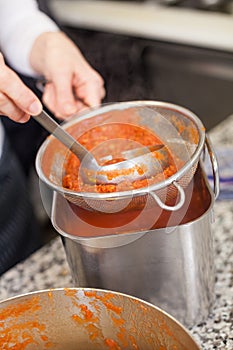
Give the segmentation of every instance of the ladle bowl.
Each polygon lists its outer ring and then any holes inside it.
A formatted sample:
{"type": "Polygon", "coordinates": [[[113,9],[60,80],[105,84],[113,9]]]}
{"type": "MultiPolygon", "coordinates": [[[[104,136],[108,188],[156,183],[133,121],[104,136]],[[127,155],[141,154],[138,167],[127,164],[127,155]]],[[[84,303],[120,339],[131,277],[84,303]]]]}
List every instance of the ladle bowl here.
{"type": "MultiPolygon", "coordinates": [[[[152,148],[142,147],[142,149],[128,150],[125,155],[123,161],[115,161],[111,164],[105,165],[106,164],[100,165],[91,152],[90,152],[64,129],[44,110],[38,115],[32,117],[45,128],[48,132],[52,134],[68,148],[73,153],[77,156],[81,163],[80,174],[84,183],[95,184],[112,184],[110,183],[118,184],[123,181],[127,181],[131,182],[147,178],[154,176],[163,170],[168,164],[163,164],[161,171],[161,164],[155,156],[150,151],[156,152],[163,148],[163,145],[156,145],[152,148]]],[[[166,149],[163,149],[162,153],[166,153],[166,149]]],[[[168,157],[162,157],[165,159],[168,161],[168,157]]]]}

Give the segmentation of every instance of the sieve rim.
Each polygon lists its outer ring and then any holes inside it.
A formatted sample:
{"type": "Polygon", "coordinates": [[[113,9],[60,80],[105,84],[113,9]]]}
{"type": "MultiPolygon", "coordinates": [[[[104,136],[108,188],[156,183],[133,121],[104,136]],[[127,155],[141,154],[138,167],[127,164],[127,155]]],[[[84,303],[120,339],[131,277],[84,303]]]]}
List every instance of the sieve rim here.
{"type": "Polygon", "coordinates": [[[161,182],[142,188],[131,190],[107,193],[85,192],[79,192],[65,188],[61,185],[58,185],[51,181],[44,173],[41,166],[43,154],[50,141],[55,138],[53,135],[48,136],[46,140],[42,144],[37,152],[35,164],[39,178],[53,190],[71,197],[76,197],[97,200],[110,200],[125,199],[134,196],[134,197],[143,195],[163,189],[171,185],[180,179],[198,162],[199,158],[205,144],[205,128],[203,124],[196,114],[184,107],[170,102],[146,100],[139,100],[137,101],[130,101],[104,104],[100,107],[96,107],[87,112],[84,111],[82,114],[74,115],[70,121],[64,123],[62,126],[66,129],[72,126],[78,122],[80,122],[91,117],[95,117],[104,113],[109,112],[112,110],[118,110],[136,107],[156,107],[165,108],[181,114],[193,121],[197,128],[199,136],[199,142],[191,158],[173,175],[161,182]]]}

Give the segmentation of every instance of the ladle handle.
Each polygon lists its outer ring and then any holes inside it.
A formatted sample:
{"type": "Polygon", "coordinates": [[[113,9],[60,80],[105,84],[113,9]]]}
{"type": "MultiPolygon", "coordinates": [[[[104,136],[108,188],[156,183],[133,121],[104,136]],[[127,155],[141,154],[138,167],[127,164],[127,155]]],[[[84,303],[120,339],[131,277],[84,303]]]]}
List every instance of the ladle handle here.
{"type": "Polygon", "coordinates": [[[46,112],[44,110],[39,114],[32,117],[45,128],[48,132],[52,134],[60,141],[69,149],[82,161],[83,158],[88,155],[90,158],[90,153],[80,144],[68,133],[46,112]]]}

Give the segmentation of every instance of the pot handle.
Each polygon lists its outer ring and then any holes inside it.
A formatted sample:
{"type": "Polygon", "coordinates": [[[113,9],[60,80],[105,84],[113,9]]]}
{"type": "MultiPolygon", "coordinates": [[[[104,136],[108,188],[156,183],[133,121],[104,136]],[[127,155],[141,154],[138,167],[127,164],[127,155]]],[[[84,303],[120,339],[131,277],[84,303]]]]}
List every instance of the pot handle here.
{"type": "Polygon", "coordinates": [[[214,186],[213,189],[215,197],[215,199],[217,199],[219,195],[220,188],[219,173],[218,164],[216,154],[214,150],[211,142],[210,139],[206,133],[205,138],[205,144],[207,148],[208,152],[208,153],[212,167],[213,177],[214,186]]]}
{"type": "Polygon", "coordinates": [[[149,193],[161,208],[167,210],[171,211],[175,211],[181,208],[183,205],[185,201],[185,193],[183,189],[178,183],[174,181],[173,184],[177,189],[179,193],[179,202],[173,206],[166,205],[166,204],[162,202],[160,198],[153,192],[149,192],[149,193]]]}

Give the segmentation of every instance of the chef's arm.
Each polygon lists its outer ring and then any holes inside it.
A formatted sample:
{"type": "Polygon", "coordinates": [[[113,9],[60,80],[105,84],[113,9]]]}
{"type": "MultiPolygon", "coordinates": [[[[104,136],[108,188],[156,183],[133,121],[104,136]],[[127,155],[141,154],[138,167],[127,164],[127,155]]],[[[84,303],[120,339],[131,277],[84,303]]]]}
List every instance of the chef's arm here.
{"type": "Polygon", "coordinates": [[[11,67],[15,70],[25,75],[33,76],[37,75],[31,66],[29,60],[30,52],[35,41],[38,36],[46,31],[49,32],[55,32],[59,30],[56,24],[45,14],[38,9],[38,3],[34,0],[0,0],[0,48],[11,67]]]}
{"type": "Polygon", "coordinates": [[[43,101],[52,112],[58,117],[63,119],[89,106],[93,107],[98,106],[105,95],[104,83],[102,77],[89,65],[76,45],[63,33],[59,29],[53,21],[46,15],[39,11],[36,0],[0,0],[0,46],[11,67],[15,70],[25,75],[38,76],[43,76],[50,82],[46,86],[43,95],[43,101]]]}
{"type": "MultiPolygon", "coordinates": [[[[105,94],[104,83],[100,75],[89,65],[76,45],[63,33],[59,29],[53,21],[45,14],[39,11],[36,0],[0,0],[0,46],[10,66],[15,70],[25,75],[36,76],[44,76],[49,83],[46,86],[43,95],[43,101],[52,112],[59,118],[64,119],[88,106],[98,106],[105,94]]],[[[29,104],[25,105],[23,101],[31,101],[37,98],[30,93],[28,99],[21,99],[14,100],[15,95],[7,93],[3,90],[3,97],[7,95],[1,106],[5,105],[8,99],[13,99],[12,101],[17,107],[21,107],[21,118],[18,110],[15,117],[9,114],[12,119],[23,122],[29,119],[29,104]]],[[[17,88],[22,87],[15,75],[6,71],[11,77],[8,84],[15,78],[17,88]]],[[[37,111],[40,103],[37,99],[37,104],[32,105],[37,111]]],[[[28,89],[24,86],[22,93],[25,94],[29,93],[28,89]]],[[[2,59],[2,66],[5,70],[4,62],[2,59]]],[[[0,85],[3,86],[4,79],[0,85]]],[[[19,91],[17,95],[22,95],[19,91]]],[[[0,112],[4,112],[2,107],[0,112]]]]}

